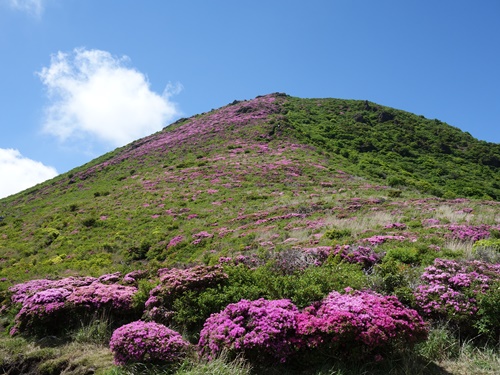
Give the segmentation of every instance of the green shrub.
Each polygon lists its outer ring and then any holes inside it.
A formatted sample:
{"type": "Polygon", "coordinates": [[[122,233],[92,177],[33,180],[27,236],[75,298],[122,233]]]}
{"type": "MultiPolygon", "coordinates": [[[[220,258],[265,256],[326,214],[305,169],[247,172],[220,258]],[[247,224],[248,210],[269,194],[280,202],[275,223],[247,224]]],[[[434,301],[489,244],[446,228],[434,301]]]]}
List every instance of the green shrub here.
{"type": "Polygon", "coordinates": [[[478,319],[475,323],[475,327],[481,335],[483,335],[488,339],[498,342],[500,338],[500,282],[497,281],[491,285],[489,289],[483,294],[477,294],[478,308],[477,315],[478,319]]]}
{"type": "Polygon", "coordinates": [[[92,217],[87,217],[82,220],[82,223],[85,227],[90,228],[96,226],[98,222],[96,218],[92,217]]]}
{"type": "Polygon", "coordinates": [[[395,294],[404,302],[406,303],[410,300],[414,298],[408,294],[409,288],[411,293],[411,287],[419,280],[420,272],[420,268],[402,262],[393,258],[384,258],[383,262],[375,266],[373,278],[375,284],[375,289],[382,293],[395,294]]]}
{"type": "Polygon", "coordinates": [[[325,237],[331,240],[336,240],[351,236],[351,230],[347,229],[338,229],[334,228],[329,230],[324,233],[324,237],[325,237]]]}
{"type": "Polygon", "coordinates": [[[494,238],[490,239],[483,239],[476,241],[473,245],[473,252],[475,252],[479,250],[480,249],[486,249],[493,250],[499,252],[500,252],[500,239],[494,238]]]}
{"type": "Polygon", "coordinates": [[[400,190],[391,190],[388,192],[388,196],[392,198],[397,198],[401,197],[402,191],[400,190]]]}
{"type": "Polygon", "coordinates": [[[388,262],[392,260],[406,264],[410,265],[412,264],[416,264],[420,263],[419,251],[415,248],[400,247],[398,248],[390,249],[386,254],[384,258],[384,262],[388,262]]]}
{"type": "Polygon", "coordinates": [[[329,260],[323,265],[319,267],[308,267],[303,271],[297,272],[291,275],[279,275],[269,269],[265,279],[264,285],[267,285],[269,298],[274,299],[289,299],[300,308],[309,305],[315,301],[319,301],[332,291],[341,291],[347,287],[351,287],[355,289],[361,289],[367,286],[367,278],[362,269],[361,265],[345,263],[335,258],[329,260]]]}

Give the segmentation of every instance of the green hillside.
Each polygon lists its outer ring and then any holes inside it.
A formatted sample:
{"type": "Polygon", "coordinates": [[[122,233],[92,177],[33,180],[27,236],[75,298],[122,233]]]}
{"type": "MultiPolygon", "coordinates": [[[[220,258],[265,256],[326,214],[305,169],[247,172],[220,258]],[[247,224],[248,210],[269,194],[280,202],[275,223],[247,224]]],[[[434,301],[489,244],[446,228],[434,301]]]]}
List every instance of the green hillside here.
{"type": "Polygon", "coordinates": [[[344,156],[351,163],[353,172],[368,178],[373,178],[394,187],[410,187],[440,197],[469,197],[500,200],[500,145],[474,139],[471,135],[438,120],[428,120],[423,117],[364,101],[325,99],[303,99],[291,98],[283,105],[287,110],[286,121],[301,134],[301,139],[331,153],[344,156]]]}
{"type": "MultiPolygon", "coordinates": [[[[104,284],[126,286],[124,275],[140,269],[142,280],[134,280],[133,310],[106,310],[116,325],[141,317],[165,323],[179,330],[194,346],[207,317],[242,299],[288,299],[301,310],[332,293],[352,288],[359,298],[376,298],[356,293],[369,290],[384,296],[396,296],[404,308],[412,308],[423,316],[429,329],[428,339],[409,354],[395,347],[358,348],[362,364],[354,362],[343,367],[342,351],[319,359],[309,352],[306,363],[278,366],[277,373],[318,374],[361,374],[373,365],[381,373],[447,374],[474,373],[492,374],[499,359],[497,349],[500,323],[494,312],[500,300],[495,284],[500,282],[500,205],[500,145],[476,140],[472,136],[442,122],[365,101],[330,99],[301,99],[278,93],[232,103],[219,109],[177,121],[157,133],[110,152],[89,163],[18,194],[0,200],[0,321],[6,332],[20,331],[20,336],[2,337],[0,368],[8,374],[23,373],[91,373],[92,362],[105,374],[138,373],[112,366],[108,331],[99,340],[89,327],[88,310],[81,322],[62,315],[65,326],[50,331],[52,317],[23,321],[21,305],[35,294],[17,298],[12,286],[30,280],[60,280],[68,294],[76,289],[70,276],[106,276],[104,284]],[[431,311],[424,290],[432,282],[424,278],[430,267],[450,273],[449,279],[469,277],[454,292],[466,301],[431,311]],[[189,282],[184,288],[163,292],[165,272],[177,272],[189,282]],[[156,289],[166,314],[156,319],[146,301],[156,289]],[[37,345],[41,337],[62,337],[53,352],[37,345]],[[484,373],[473,362],[484,354],[484,373]],[[375,365],[373,355],[390,359],[375,365]],[[81,351],[78,361],[70,358],[73,350],[81,351]],[[414,365],[404,373],[401,363],[414,365]],[[78,345],[90,345],[89,354],[78,345]],[[84,330],[87,340],[78,341],[84,330]],[[80,327],[79,336],[71,330],[80,327]]],[[[250,361],[255,373],[266,373],[257,363],[250,361]]],[[[94,326],[98,308],[91,314],[94,326]]]]}
{"type": "Polygon", "coordinates": [[[387,196],[392,190],[403,190],[406,197],[416,196],[416,191],[448,198],[473,196],[492,200],[500,197],[499,145],[477,141],[469,135],[443,123],[363,101],[328,99],[302,99],[276,94],[247,101],[235,102],[218,110],[181,120],[157,133],[109,153],[81,167],[19,194],[0,200],[1,231],[0,246],[0,276],[13,281],[76,271],[97,274],[111,270],[123,270],[140,261],[194,262],[212,248],[222,255],[242,247],[257,247],[274,235],[285,240],[282,227],[307,216],[320,217],[362,190],[383,191],[377,195],[387,196]],[[275,221],[276,231],[272,235],[265,229],[268,223],[252,224],[260,219],[271,220],[287,215],[288,219],[275,221]],[[196,234],[205,231],[212,236],[195,244],[196,234]],[[174,248],[167,248],[169,241],[180,236],[183,240],[174,248]]]}

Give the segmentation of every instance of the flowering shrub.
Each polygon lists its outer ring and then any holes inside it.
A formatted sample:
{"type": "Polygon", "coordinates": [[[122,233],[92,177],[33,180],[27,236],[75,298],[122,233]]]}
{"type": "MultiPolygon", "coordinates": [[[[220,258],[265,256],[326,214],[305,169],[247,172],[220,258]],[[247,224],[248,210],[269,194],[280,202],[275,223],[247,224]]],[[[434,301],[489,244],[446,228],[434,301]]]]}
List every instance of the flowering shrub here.
{"type": "Polygon", "coordinates": [[[375,246],[381,244],[389,240],[405,241],[405,237],[400,235],[399,236],[387,235],[386,235],[377,235],[361,240],[361,241],[370,243],[370,245],[375,246]]]}
{"type": "Polygon", "coordinates": [[[214,237],[212,236],[214,235],[204,231],[191,235],[196,239],[191,243],[195,245],[196,245],[202,242],[205,239],[214,237]]]}
{"type": "Polygon", "coordinates": [[[114,331],[110,341],[110,348],[114,355],[115,364],[120,365],[129,364],[135,362],[162,364],[180,361],[185,355],[189,345],[178,332],[172,330],[161,324],[150,322],[136,321],[120,327],[114,331]]]}
{"type": "Polygon", "coordinates": [[[224,282],[229,277],[223,271],[221,265],[209,266],[200,266],[202,265],[184,269],[179,269],[175,268],[169,269],[160,269],[158,272],[160,276],[160,284],[151,290],[149,298],[145,304],[149,318],[158,321],[169,322],[173,315],[173,305],[174,301],[188,291],[191,293],[199,292],[207,288],[215,286],[224,282]]]}
{"type": "Polygon", "coordinates": [[[423,313],[433,318],[445,318],[456,323],[464,323],[469,326],[473,321],[478,310],[477,299],[488,290],[492,282],[500,281],[500,264],[491,264],[479,261],[460,261],[440,259],[435,259],[434,264],[426,268],[421,277],[423,284],[419,286],[415,292],[416,303],[423,313]]]}
{"type": "Polygon", "coordinates": [[[141,270],[136,270],[126,274],[123,278],[123,283],[127,284],[131,284],[137,286],[139,280],[144,279],[149,274],[145,271],[141,270]]]}
{"type": "Polygon", "coordinates": [[[337,245],[333,250],[332,254],[340,256],[341,258],[350,263],[358,263],[362,265],[364,269],[369,269],[381,260],[383,254],[379,254],[375,252],[372,248],[364,246],[337,245]]]}
{"type": "Polygon", "coordinates": [[[393,222],[395,223],[390,223],[384,226],[384,228],[389,229],[406,229],[407,225],[403,223],[397,222],[393,222]]]}
{"type": "Polygon", "coordinates": [[[423,320],[415,310],[404,307],[395,296],[385,296],[369,291],[355,291],[346,287],[346,293],[332,292],[320,303],[308,307],[301,313],[297,315],[297,332],[302,338],[307,346],[313,349],[320,348],[328,353],[329,351],[336,350],[343,354],[349,354],[353,349],[366,353],[373,353],[394,344],[408,344],[417,342],[425,339],[427,334],[427,328],[423,320]]]}
{"type": "Polygon", "coordinates": [[[262,298],[254,301],[242,300],[238,303],[230,304],[220,313],[212,314],[206,321],[200,335],[199,346],[202,353],[212,358],[222,351],[227,350],[235,354],[242,354],[249,359],[255,359],[262,360],[262,358],[277,359],[284,363],[290,355],[296,351],[293,344],[296,340],[295,332],[296,328],[296,317],[299,312],[296,306],[289,300],[266,300],[262,298]]]}
{"type": "Polygon", "coordinates": [[[452,232],[451,235],[452,238],[457,239],[464,241],[471,241],[473,242],[490,237],[490,231],[491,227],[487,225],[483,225],[475,226],[463,225],[453,224],[448,226],[448,230],[452,232]]]}
{"type": "Polygon", "coordinates": [[[184,237],[180,235],[172,238],[169,242],[167,246],[167,249],[174,247],[180,243],[184,240],[184,237]]]}
{"type": "MultiPolygon", "coordinates": [[[[34,280],[13,286],[10,290],[13,294],[10,301],[22,305],[15,319],[15,323],[11,331],[12,335],[20,332],[35,333],[48,331],[55,332],[65,329],[74,324],[86,314],[93,314],[99,311],[105,311],[114,317],[122,317],[133,314],[132,297],[137,290],[135,287],[116,284],[104,284],[98,279],[89,277],[83,278],[72,277],[59,280],[34,280]]],[[[107,282],[115,277],[106,274],[104,278],[107,282]]]]}

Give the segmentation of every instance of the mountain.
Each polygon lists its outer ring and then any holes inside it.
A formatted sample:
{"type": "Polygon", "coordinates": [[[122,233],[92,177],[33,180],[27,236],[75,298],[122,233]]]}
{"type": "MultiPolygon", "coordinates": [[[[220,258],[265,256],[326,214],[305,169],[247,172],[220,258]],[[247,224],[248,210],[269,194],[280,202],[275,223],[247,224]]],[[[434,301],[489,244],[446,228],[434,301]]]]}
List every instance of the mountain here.
{"type": "Polygon", "coordinates": [[[498,366],[500,286],[500,145],[485,142],[444,123],[366,101],[333,99],[303,99],[277,93],[232,103],[212,111],[176,121],[159,132],[121,147],[69,172],[20,193],[0,200],[0,359],[0,370],[6,374],[119,374],[146,373],[296,374],[357,373],[425,374],[496,373],[498,366]],[[187,354],[180,368],[154,367],[167,358],[177,359],[187,354]],[[121,365],[134,355],[131,367],[113,366],[113,359],[121,365]],[[251,371],[242,358],[254,366],[251,371]]]}
{"type": "Polygon", "coordinates": [[[468,197],[496,200],[500,198],[500,145],[476,140],[472,136],[442,122],[365,101],[330,99],[301,99],[277,93],[242,101],[235,101],[225,107],[175,122],[161,131],[106,154],[89,163],[16,195],[0,200],[0,277],[5,278],[4,287],[15,281],[47,276],[51,277],[82,273],[97,275],[113,270],[125,271],[146,264],[186,264],[241,250],[276,246],[301,231],[297,245],[314,242],[318,234],[307,234],[307,222],[333,216],[349,216],[356,194],[374,198],[434,196],[449,199],[468,197]]]}

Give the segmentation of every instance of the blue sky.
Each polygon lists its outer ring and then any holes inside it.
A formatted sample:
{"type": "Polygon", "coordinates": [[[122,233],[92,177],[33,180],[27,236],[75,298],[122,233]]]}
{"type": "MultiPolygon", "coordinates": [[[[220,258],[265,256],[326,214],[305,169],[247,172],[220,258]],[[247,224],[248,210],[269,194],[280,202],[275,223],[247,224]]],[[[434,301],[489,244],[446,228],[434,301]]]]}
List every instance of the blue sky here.
{"type": "Polygon", "coordinates": [[[426,0],[415,1],[387,0],[254,0],[250,1],[218,0],[0,0],[0,197],[9,195],[78,166],[117,147],[158,130],[180,117],[186,117],[220,107],[236,99],[250,99],[256,96],[277,91],[300,97],[329,97],[367,100],[440,120],[470,133],[481,140],[500,144],[500,0],[426,0]]]}

